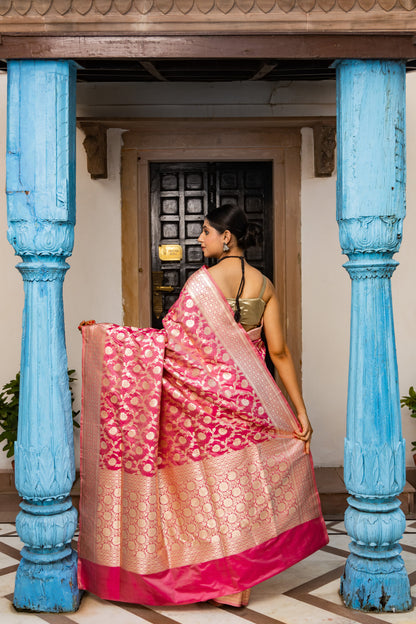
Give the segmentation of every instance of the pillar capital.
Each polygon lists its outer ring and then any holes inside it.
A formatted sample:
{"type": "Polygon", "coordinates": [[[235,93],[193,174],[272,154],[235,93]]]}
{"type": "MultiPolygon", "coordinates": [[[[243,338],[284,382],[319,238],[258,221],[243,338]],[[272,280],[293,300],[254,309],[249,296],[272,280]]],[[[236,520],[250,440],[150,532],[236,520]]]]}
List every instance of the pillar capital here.
{"type": "Polygon", "coordinates": [[[403,222],[403,216],[391,215],[376,215],[368,216],[364,215],[360,216],[358,216],[348,218],[338,217],[339,233],[341,247],[344,254],[348,255],[361,253],[366,254],[376,253],[381,254],[393,254],[399,251],[402,238],[403,222]]]}

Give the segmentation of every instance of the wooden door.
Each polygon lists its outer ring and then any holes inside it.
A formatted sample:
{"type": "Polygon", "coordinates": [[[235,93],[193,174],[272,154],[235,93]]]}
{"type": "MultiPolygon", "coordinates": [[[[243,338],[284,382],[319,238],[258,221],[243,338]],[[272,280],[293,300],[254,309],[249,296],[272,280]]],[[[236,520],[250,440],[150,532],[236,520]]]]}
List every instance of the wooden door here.
{"type": "Polygon", "coordinates": [[[201,232],[205,214],[214,207],[228,203],[238,205],[245,210],[249,220],[258,224],[264,234],[262,244],[247,251],[247,260],[273,280],[273,249],[272,162],[193,162],[189,163],[150,163],[152,258],[152,327],[161,327],[162,318],[177,298],[187,278],[204,263],[209,264],[204,258],[197,239],[201,232]],[[160,258],[159,248],[164,245],[178,245],[182,250],[182,260],[164,260],[160,258]]]}

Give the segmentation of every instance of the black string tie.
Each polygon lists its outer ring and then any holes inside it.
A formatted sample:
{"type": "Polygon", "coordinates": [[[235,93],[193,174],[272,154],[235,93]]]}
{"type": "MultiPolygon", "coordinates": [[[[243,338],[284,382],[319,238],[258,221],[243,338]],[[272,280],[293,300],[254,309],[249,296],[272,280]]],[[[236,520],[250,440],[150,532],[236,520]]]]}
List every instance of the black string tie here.
{"type": "Polygon", "coordinates": [[[244,289],[245,283],[245,269],[244,256],[235,256],[229,255],[231,256],[225,256],[217,261],[219,262],[227,258],[239,258],[241,261],[242,276],[241,279],[237,294],[235,299],[235,303],[236,309],[234,313],[234,318],[237,323],[239,323],[241,318],[240,301],[239,301],[244,289]]]}

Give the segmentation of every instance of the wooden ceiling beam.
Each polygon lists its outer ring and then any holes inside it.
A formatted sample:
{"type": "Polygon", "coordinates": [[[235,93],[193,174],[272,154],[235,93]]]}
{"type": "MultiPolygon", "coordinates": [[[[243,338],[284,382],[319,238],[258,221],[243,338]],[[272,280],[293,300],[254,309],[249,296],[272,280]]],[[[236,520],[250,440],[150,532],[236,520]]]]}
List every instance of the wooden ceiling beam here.
{"type": "Polygon", "coordinates": [[[252,81],[260,80],[262,79],[271,72],[277,67],[277,62],[273,62],[275,63],[263,63],[259,70],[249,79],[252,81]]]}
{"type": "Polygon", "coordinates": [[[2,34],[0,42],[0,58],[4,59],[45,58],[101,58],[124,59],[128,58],[145,59],[240,59],[246,58],[273,59],[337,59],[350,58],[373,59],[416,59],[416,37],[411,34],[359,34],[337,35],[295,34],[291,35],[242,34],[176,35],[96,34],[92,33],[29,34],[24,34],[2,34]]]}
{"type": "Polygon", "coordinates": [[[168,81],[168,79],[161,74],[154,65],[154,64],[148,61],[140,61],[140,65],[151,75],[159,81],[168,81]]]}

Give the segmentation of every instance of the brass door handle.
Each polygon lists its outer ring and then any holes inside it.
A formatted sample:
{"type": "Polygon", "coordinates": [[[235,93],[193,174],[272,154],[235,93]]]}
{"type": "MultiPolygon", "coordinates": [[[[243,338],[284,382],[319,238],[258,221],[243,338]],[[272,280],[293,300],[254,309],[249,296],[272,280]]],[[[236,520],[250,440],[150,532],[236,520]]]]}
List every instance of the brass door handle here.
{"type": "Polygon", "coordinates": [[[153,291],[153,292],[157,293],[162,292],[162,293],[167,292],[172,292],[174,289],[174,287],[170,286],[154,286],[153,291]]]}
{"type": "Polygon", "coordinates": [[[153,294],[152,298],[153,302],[153,312],[156,318],[158,319],[162,316],[163,312],[163,293],[170,293],[174,290],[173,286],[162,286],[163,278],[163,271],[152,271],[153,290],[153,294]]]}

